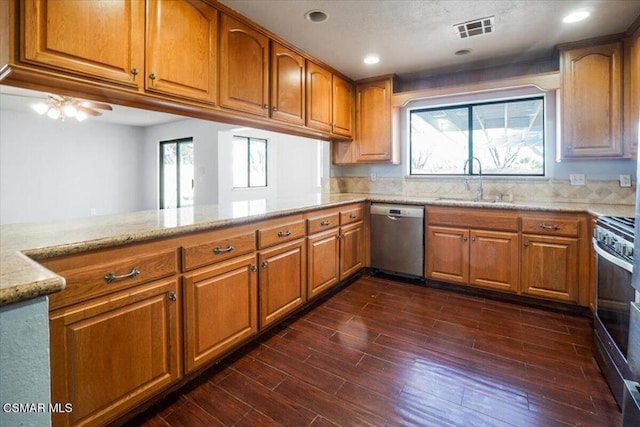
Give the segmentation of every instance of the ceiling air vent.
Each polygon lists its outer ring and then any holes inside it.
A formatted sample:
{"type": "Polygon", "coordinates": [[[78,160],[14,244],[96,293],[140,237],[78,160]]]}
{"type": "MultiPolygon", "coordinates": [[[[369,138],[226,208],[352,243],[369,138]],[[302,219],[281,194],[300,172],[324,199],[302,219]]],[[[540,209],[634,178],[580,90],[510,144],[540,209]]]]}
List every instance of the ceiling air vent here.
{"type": "Polygon", "coordinates": [[[455,24],[454,27],[456,33],[460,39],[471,37],[493,32],[495,24],[495,17],[493,16],[483,18],[465,22],[463,23],[455,24]]]}

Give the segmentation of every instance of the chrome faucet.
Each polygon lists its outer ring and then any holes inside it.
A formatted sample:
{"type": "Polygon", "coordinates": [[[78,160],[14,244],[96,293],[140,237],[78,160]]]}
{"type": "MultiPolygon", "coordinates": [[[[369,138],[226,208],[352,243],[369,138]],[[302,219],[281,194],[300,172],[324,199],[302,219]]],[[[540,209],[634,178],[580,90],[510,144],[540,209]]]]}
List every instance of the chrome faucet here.
{"type": "MultiPolygon", "coordinates": [[[[477,200],[482,201],[484,196],[483,190],[482,177],[482,166],[480,161],[477,157],[473,157],[472,156],[471,161],[476,160],[478,163],[479,168],[478,172],[479,178],[479,186],[476,192],[476,196],[477,200]]],[[[469,159],[467,159],[464,164],[463,167],[463,171],[467,170],[467,165],[469,165],[469,173],[470,175],[472,173],[471,169],[472,165],[470,165],[469,164],[469,159]]],[[[468,183],[465,179],[465,188],[468,188],[468,183]]]]}

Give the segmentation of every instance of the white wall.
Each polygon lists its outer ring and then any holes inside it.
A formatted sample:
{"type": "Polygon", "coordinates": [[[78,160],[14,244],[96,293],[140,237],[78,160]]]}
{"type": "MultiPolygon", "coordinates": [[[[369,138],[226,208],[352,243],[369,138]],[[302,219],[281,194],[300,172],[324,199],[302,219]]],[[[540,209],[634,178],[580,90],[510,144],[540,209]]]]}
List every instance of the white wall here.
{"type": "Polygon", "coordinates": [[[0,224],[68,219],[89,216],[93,212],[98,215],[141,210],[147,207],[140,198],[141,190],[139,176],[142,160],[142,128],[94,122],[89,119],[83,122],[72,120],[62,122],[34,114],[2,110],[0,114],[0,224]]]}
{"type": "Polygon", "coordinates": [[[219,132],[218,171],[219,169],[218,204],[225,204],[240,200],[250,200],[276,198],[296,198],[320,193],[328,178],[330,161],[329,143],[312,139],[247,128],[239,128],[219,132]],[[232,158],[232,141],[234,135],[267,139],[267,157],[268,161],[267,170],[267,188],[233,189],[232,158]],[[322,168],[323,182],[318,186],[317,177],[322,168]],[[319,154],[318,145],[324,147],[319,154]]]}
{"type": "Polygon", "coordinates": [[[155,209],[159,207],[159,143],[163,141],[193,137],[194,157],[194,205],[218,204],[218,132],[233,128],[230,125],[203,120],[187,118],[179,121],[145,128],[143,134],[144,144],[143,153],[144,163],[142,171],[141,183],[143,191],[141,196],[147,209],[155,209]]]}

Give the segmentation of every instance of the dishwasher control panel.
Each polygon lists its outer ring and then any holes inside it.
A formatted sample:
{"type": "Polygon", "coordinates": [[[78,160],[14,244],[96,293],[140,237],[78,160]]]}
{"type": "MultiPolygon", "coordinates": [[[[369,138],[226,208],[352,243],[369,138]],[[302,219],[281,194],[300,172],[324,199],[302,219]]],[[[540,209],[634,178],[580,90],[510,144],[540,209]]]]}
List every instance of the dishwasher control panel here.
{"type": "Polygon", "coordinates": [[[389,204],[381,204],[373,203],[371,206],[371,215],[383,215],[401,217],[424,218],[424,208],[421,206],[395,205],[389,204]]]}

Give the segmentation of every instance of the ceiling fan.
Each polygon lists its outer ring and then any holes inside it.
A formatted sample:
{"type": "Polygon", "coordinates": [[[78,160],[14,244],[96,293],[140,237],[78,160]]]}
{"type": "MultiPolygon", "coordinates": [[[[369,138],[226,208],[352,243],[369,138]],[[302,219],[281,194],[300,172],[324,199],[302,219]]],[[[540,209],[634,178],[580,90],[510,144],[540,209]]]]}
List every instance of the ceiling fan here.
{"type": "Polygon", "coordinates": [[[67,118],[74,118],[79,121],[83,121],[89,116],[99,116],[103,114],[100,110],[112,111],[112,107],[108,104],[99,102],[83,100],[67,96],[49,94],[47,99],[28,95],[16,94],[7,93],[6,95],[28,98],[41,99],[42,101],[31,106],[37,113],[42,115],[47,114],[47,116],[55,120],[63,121],[67,118]]]}

